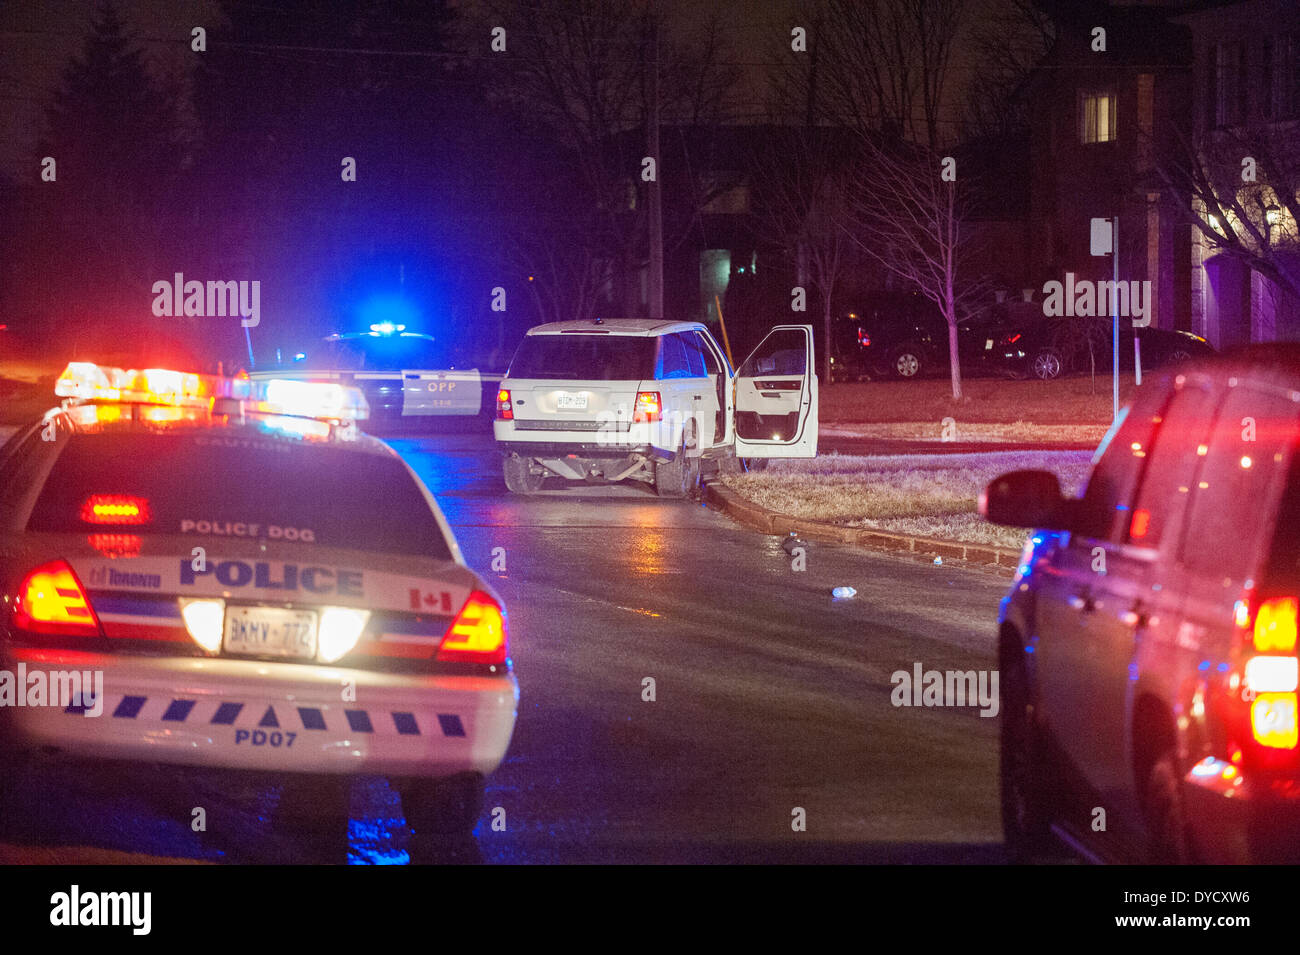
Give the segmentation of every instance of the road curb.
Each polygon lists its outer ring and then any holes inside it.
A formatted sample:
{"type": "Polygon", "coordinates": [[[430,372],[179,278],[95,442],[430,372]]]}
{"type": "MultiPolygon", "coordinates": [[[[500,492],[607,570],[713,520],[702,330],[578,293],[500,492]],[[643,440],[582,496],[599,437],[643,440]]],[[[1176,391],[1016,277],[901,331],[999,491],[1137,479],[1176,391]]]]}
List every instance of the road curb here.
{"type": "Polygon", "coordinates": [[[960,560],[993,567],[1012,572],[1019,562],[1020,551],[1002,547],[888,533],[866,528],[851,527],[785,515],[760,507],[718,482],[704,484],[704,500],[737,521],[770,535],[785,536],[793,532],[803,540],[847,544],[864,548],[960,560]]]}

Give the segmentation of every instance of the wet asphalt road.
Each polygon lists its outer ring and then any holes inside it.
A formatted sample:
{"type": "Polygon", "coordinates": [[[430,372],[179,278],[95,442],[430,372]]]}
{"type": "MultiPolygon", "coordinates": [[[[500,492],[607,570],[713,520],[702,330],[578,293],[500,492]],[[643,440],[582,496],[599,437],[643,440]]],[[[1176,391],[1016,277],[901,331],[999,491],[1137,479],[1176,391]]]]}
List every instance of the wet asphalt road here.
{"type": "MultiPolygon", "coordinates": [[[[474,837],[446,847],[445,861],[536,862],[989,862],[1003,859],[997,803],[997,719],[980,717],[976,708],[896,708],[890,702],[890,674],[901,669],[993,669],[995,612],[1007,581],[983,570],[941,566],[831,545],[809,544],[806,571],[797,572],[779,544],[696,504],[660,501],[644,486],[550,488],[528,499],[506,494],[488,435],[454,434],[392,440],[440,500],[469,564],[491,580],[507,604],[521,697],[518,723],[506,761],[489,781],[484,816],[474,837]],[[843,583],[857,588],[857,598],[834,602],[829,590],[843,583]],[[488,821],[497,807],[504,811],[505,831],[494,831],[488,821]],[[489,570],[497,547],[504,548],[505,572],[489,570]],[[791,829],[796,807],[806,813],[806,832],[791,829]],[[645,679],[654,680],[654,702],[642,700],[645,679]]],[[[271,829],[276,789],[258,780],[233,781],[166,770],[56,768],[18,783],[16,818],[0,819],[0,860],[81,862],[165,858],[237,862],[323,862],[319,849],[271,829]],[[191,807],[208,810],[207,833],[190,831],[191,807]]],[[[361,780],[353,787],[350,859],[353,863],[407,861],[400,808],[383,780],[361,780]]]]}

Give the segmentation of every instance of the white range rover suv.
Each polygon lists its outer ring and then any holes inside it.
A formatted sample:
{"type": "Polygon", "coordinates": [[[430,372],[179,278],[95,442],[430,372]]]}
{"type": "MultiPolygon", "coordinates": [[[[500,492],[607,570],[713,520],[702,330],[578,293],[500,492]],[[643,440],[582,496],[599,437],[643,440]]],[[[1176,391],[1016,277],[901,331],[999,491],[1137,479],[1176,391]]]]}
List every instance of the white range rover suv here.
{"type": "Polygon", "coordinates": [[[818,428],[817,393],[811,326],[776,325],[735,372],[704,324],[650,319],[600,319],[543,324],[530,330],[518,348],[498,393],[494,432],[503,460],[504,479],[512,493],[537,492],[548,476],[591,483],[637,480],[650,482],[660,496],[681,498],[694,492],[702,470],[714,471],[742,460],[816,456],[818,428]]]}

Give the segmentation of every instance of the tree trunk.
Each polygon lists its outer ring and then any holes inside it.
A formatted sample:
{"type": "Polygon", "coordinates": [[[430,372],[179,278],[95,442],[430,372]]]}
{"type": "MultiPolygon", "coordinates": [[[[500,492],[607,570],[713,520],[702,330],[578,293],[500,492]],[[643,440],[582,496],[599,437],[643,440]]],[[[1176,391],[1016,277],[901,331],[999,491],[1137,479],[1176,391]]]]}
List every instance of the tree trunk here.
{"type": "Polygon", "coordinates": [[[950,306],[946,319],[948,324],[952,393],[954,399],[959,400],[963,397],[959,359],[958,334],[958,328],[955,316],[950,306]]]}
{"type": "Polygon", "coordinates": [[[832,305],[829,295],[823,295],[823,313],[824,347],[822,366],[822,381],[828,384],[832,382],[832,336],[833,332],[832,305]]]}

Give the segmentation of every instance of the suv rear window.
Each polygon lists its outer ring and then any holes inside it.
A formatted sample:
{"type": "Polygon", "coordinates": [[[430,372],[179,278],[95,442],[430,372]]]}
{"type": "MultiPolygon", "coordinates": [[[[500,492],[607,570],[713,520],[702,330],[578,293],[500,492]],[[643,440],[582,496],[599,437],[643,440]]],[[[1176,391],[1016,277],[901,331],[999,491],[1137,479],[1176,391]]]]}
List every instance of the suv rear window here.
{"type": "Polygon", "coordinates": [[[514,356],[508,374],[510,378],[523,379],[638,381],[655,378],[655,337],[576,333],[572,334],[532,335],[524,338],[514,356]]]}
{"type": "Polygon", "coordinates": [[[258,435],[225,432],[197,434],[84,434],[71,436],[49,475],[27,524],[29,531],[62,532],[114,531],[192,535],[197,543],[209,544],[226,536],[289,539],[288,528],[301,540],[310,532],[310,543],[375,552],[410,554],[450,560],[449,546],[417,485],[398,459],[326,446],[299,445],[258,435]],[[91,495],[124,495],[146,499],[151,519],[145,526],[84,523],[81,512],[91,495]]]}

